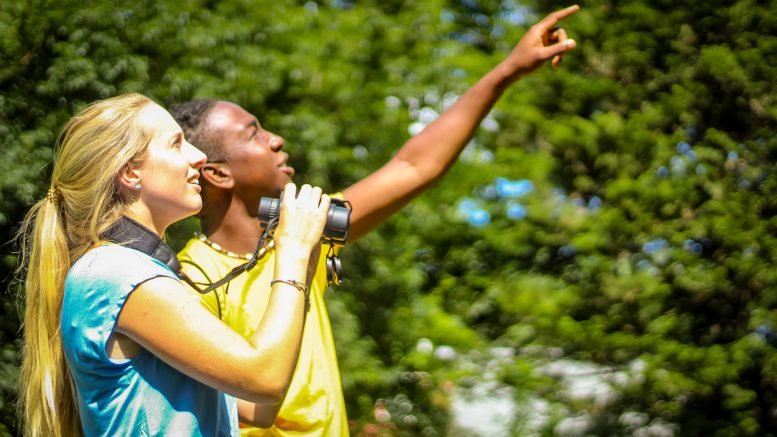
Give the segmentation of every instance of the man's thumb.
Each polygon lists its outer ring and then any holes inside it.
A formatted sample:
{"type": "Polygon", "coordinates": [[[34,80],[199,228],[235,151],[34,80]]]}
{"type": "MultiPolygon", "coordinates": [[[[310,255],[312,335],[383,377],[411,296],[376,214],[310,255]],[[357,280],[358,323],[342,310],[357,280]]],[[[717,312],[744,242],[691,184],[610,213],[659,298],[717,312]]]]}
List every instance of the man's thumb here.
{"type": "Polygon", "coordinates": [[[543,54],[545,59],[549,59],[555,56],[574,49],[576,46],[576,41],[573,39],[566,39],[550,46],[544,47],[543,54]]]}

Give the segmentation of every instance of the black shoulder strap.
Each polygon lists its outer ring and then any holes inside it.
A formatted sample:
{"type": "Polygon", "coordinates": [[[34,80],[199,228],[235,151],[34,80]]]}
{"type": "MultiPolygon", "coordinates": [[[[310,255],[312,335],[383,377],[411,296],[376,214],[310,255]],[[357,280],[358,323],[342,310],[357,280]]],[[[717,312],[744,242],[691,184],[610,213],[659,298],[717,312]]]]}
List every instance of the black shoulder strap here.
{"type": "Polygon", "coordinates": [[[123,244],[127,246],[142,252],[158,260],[170,268],[176,275],[181,276],[181,265],[178,260],[175,252],[155,233],[136,221],[123,215],[119,220],[106,231],[102,236],[105,240],[119,244],[123,244]]]}

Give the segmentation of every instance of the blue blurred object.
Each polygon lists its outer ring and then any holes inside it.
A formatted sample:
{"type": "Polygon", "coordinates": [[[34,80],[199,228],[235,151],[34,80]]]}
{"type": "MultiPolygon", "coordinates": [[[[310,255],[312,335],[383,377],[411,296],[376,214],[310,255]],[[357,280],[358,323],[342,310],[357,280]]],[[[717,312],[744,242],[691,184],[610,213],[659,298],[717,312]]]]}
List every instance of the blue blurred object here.
{"type": "Polygon", "coordinates": [[[662,238],[658,238],[660,239],[655,239],[647,242],[642,246],[642,250],[644,253],[651,254],[655,252],[668,247],[668,242],[662,238]]]}
{"type": "Polygon", "coordinates": [[[755,333],[764,341],[772,346],[777,346],[777,334],[767,325],[763,324],[756,327],[755,333]]]}
{"type": "Polygon", "coordinates": [[[491,218],[490,213],[482,209],[474,209],[468,213],[467,219],[469,223],[473,226],[478,227],[482,227],[488,224],[491,218]]]}
{"type": "Polygon", "coordinates": [[[588,204],[588,208],[592,210],[596,210],[600,208],[601,208],[603,202],[602,199],[597,196],[592,196],[589,200],[588,204]]]}
{"type": "Polygon", "coordinates": [[[525,218],[527,214],[527,210],[523,205],[515,203],[508,206],[506,214],[508,218],[515,220],[521,220],[525,218]]]}
{"type": "Polygon", "coordinates": [[[689,239],[684,242],[683,247],[685,250],[694,253],[699,254],[702,252],[703,248],[701,244],[691,239],[689,239]]]}
{"type": "Polygon", "coordinates": [[[641,271],[649,270],[650,269],[654,267],[652,263],[649,261],[645,259],[640,259],[636,264],[637,269],[641,271]]]}
{"type": "Polygon", "coordinates": [[[706,166],[702,164],[698,164],[696,168],[696,174],[699,175],[706,175],[707,171],[707,170],[706,166]]]}
{"type": "Polygon", "coordinates": [[[737,152],[735,151],[729,151],[727,155],[727,160],[738,160],[739,158],[739,156],[737,152]]]}
{"type": "Polygon", "coordinates": [[[677,151],[682,154],[686,154],[691,151],[691,146],[687,143],[684,141],[682,141],[677,144],[677,151]]]}
{"type": "Polygon", "coordinates": [[[575,253],[576,252],[574,247],[570,245],[563,245],[565,246],[561,246],[558,250],[558,254],[559,256],[564,258],[568,258],[572,257],[575,253]]]}
{"type": "Polygon", "coordinates": [[[474,199],[468,198],[462,198],[458,203],[458,210],[460,214],[466,215],[470,212],[478,207],[477,203],[474,199]]]}
{"type": "Polygon", "coordinates": [[[559,187],[555,187],[552,191],[553,195],[553,200],[556,202],[561,203],[566,202],[567,198],[567,197],[566,193],[564,189],[559,187]]]}
{"type": "Polygon", "coordinates": [[[575,207],[584,208],[586,207],[586,203],[582,197],[578,196],[575,196],[571,198],[571,202],[575,207]]]}
{"type": "Polygon", "coordinates": [[[664,166],[662,166],[657,170],[656,175],[659,177],[665,177],[669,175],[669,170],[664,166]]]}
{"type": "Polygon", "coordinates": [[[480,194],[482,198],[486,199],[487,200],[493,200],[497,198],[498,196],[498,192],[497,188],[492,185],[487,185],[482,189],[480,194]]]}
{"type": "Polygon", "coordinates": [[[504,178],[496,178],[496,188],[497,192],[500,197],[506,197],[510,198],[521,197],[533,191],[534,185],[532,181],[525,179],[514,181],[504,178]]]}
{"type": "Polygon", "coordinates": [[[671,159],[671,170],[672,174],[678,176],[682,176],[686,174],[687,166],[685,161],[682,157],[678,156],[673,156],[671,159]]]}

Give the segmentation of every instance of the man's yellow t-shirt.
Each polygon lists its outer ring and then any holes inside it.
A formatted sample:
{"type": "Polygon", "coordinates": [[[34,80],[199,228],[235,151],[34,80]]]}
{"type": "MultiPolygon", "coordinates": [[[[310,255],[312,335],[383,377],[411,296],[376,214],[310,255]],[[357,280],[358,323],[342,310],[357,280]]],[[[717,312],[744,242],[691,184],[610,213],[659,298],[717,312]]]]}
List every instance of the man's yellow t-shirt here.
{"type": "MultiPolygon", "coordinates": [[[[241,428],[241,436],[345,436],[349,434],[341,382],[331,328],[323,297],[327,285],[325,261],[326,246],[323,250],[311,288],[309,309],[306,318],[299,358],[287,393],[273,426],[267,429],[257,428],[241,428]]],[[[267,307],[270,291],[270,282],[273,278],[275,250],[270,249],[258,262],[254,268],[241,274],[227,284],[200,297],[201,303],[210,311],[247,339],[253,334],[267,307]]],[[[192,238],[179,254],[183,272],[196,282],[202,284],[212,283],[227,275],[233,268],[246,262],[246,260],[219,252],[198,238],[192,238]]]]}

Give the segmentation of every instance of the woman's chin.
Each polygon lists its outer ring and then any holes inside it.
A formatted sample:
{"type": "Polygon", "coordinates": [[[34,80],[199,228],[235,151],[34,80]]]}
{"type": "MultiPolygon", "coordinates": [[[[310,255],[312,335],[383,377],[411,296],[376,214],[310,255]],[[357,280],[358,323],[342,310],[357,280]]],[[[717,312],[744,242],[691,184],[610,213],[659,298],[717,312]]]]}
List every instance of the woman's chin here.
{"type": "Polygon", "coordinates": [[[184,209],[180,211],[180,213],[173,223],[186,219],[190,217],[195,216],[202,210],[203,205],[201,200],[197,202],[193,202],[184,209]]]}

